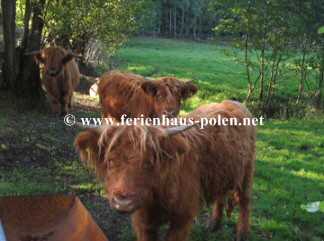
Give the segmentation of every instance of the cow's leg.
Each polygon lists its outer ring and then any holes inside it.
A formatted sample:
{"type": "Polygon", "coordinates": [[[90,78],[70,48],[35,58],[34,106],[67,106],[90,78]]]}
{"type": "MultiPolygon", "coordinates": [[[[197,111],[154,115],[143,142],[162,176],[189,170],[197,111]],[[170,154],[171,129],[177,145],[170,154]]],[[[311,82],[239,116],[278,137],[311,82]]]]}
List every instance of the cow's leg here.
{"type": "Polygon", "coordinates": [[[189,236],[190,231],[194,220],[194,216],[192,215],[187,215],[185,216],[176,218],[171,220],[169,229],[166,235],[166,241],[187,241],[189,236]]]}
{"type": "Polygon", "coordinates": [[[61,116],[63,116],[67,114],[68,113],[68,109],[69,95],[62,95],[60,100],[62,109],[61,112],[61,116]]]}
{"type": "Polygon", "coordinates": [[[103,103],[103,100],[100,101],[100,106],[101,118],[108,118],[108,114],[106,105],[103,103]]]}
{"type": "Polygon", "coordinates": [[[244,195],[239,194],[239,199],[238,204],[240,212],[239,215],[237,226],[237,241],[242,241],[247,240],[249,233],[249,220],[250,210],[251,196],[250,198],[248,194],[242,194],[244,195]]]}
{"type": "Polygon", "coordinates": [[[249,225],[250,206],[252,199],[251,189],[252,183],[253,167],[247,167],[245,170],[245,175],[243,179],[242,189],[238,191],[237,195],[238,197],[239,215],[237,226],[237,241],[240,241],[247,240],[249,233],[250,226],[249,225]]]}
{"type": "Polygon", "coordinates": [[[68,109],[71,109],[72,105],[73,93],[73,91],[72,91],[69,96],[68,107],[68,109]]]}
{"type": "Polygon", "coordinates": [[[156,241],[158,240],[159,228],[160,225],[154,220],[149,220],[147,216],[146,216],[144,212],[136,211],[132,216],[132,225],[136,233],[137,241],[156,241]]]}
{"type": "Polygon", "coordinates": [[[48,95],[48,98],[51,104],[52,114],[53,112],[53,114],[58,116],[60,113],[60,101],[57,97],[52,95],[48,95]]]}
{"type": "Polygon", "coordinates": [[[207,228],[210,231],[217,231],[221,226],[223,215],[223,211],[225,202],[225,198],[224,197],[220,197],[215,201],[213,210],[207,228]]]}
{"type": "Polygon", "coordinates": [[[228,220],[232,219],[231,218],[231,215],[234,209],[235,205],[235,200],[233,196],[230,196],[227,201],[227,209],[226,211],[228,220]]]}

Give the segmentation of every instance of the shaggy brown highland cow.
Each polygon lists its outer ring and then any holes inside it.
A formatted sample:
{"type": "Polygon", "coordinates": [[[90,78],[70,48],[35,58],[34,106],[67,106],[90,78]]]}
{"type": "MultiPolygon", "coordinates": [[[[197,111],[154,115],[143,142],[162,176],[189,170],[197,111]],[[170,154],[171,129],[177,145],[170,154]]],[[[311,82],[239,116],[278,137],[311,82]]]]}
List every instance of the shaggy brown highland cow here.
{"type": "Polygon", "coordinates": [[[198,122],[202,118],[236,118],[238,124],[234,126],[214,125],[207,125],[201,130],[198,123],[191,126],[164,127],[150,126],[113,126],[94,128],[81,132],[75,139],[75,145],[85,163],[95,168],[96,174],[104,178],[104,184],[108,194],[111,207],[118,211],[132,214],[132,223],[136,233],[138,241],[149,241],[158,240],[159,229],[162,224],[170,224],[165,239],[169,241],[184,241],[188,238],[193,221],[203,205],[215,203],[208,227],[212,231],[219,228],[222,220],[224,205],[227,199],[234,197],[240,209],[237,227],[237,240],[246,240],[249,232],[249,222],[252,180],[253,176],[256,127],[249,125],[243,127],[243,118],[252,118],[251,113],[240,103],[232,101],[225,101],[218,104],[212,104],[198,108],[186,117],[198,122]]]}
{"type": "MultiPolygon", "coordinates": [[[[29,196],[10,196],[0,197],[0,218],[1,216],[0,229],[2,221],[7,241],[108,241],[89,213],[78,198],[67,195],[33,195],[29,196]]],[[[0,240],[4,241],[3,236],[0,235],[0,240]]]]}
{"type": "Polygon", "coordinates": [[[100,79],[98,87],[98,92],[100,100],[101,112],[102,118],[116,118],[118,121],[122,115],[125,114],[129,117],[134,118],[141,117],[160,118],[163,114],[167,117],[176,117],[180,111],[181,101],[189,98],[197,92],[197,87],[189,81],[185,82],[172,77],[164,77],[154,80],[149,80],[141,76],[132,74],[116,72],[110,72],[103,75],[100,79]]]}
{"type": "Polygon", "coordinates": [[[52,113],[56,115],[65,115],[68,113],[68,109],[71,108],[72,104],[73,92],[75,88],[79,83],[80,79],[80,75],[78,66],[72,57],[81,57],[69,52],[63,48],[57,47],[50,47],[43,50],[30,53],[28,54],[35,54],[34,58],[36,62],[42,70],[42,82],[46,89],[48,98],[51,104],[52,108],[52,113]]]}

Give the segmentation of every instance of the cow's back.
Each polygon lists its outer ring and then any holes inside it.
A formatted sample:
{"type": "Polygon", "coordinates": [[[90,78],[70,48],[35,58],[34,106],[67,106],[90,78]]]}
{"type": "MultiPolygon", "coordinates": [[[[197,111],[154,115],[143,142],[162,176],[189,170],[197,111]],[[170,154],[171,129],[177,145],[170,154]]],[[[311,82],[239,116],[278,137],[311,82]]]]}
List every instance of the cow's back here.
{"type": "Polygon", "coordinates": [[[119,119],[124,113],[129,117],[140,117],[139,113],[146,116],[150,109],[150,102],[147,96],[141,88],[141,83],[145,82],[145,78],[137,75],[117,72],[110,72],[103,75],[100,79],[98,87],[98,92],[100,100],[101,109],[102,117],[113,117],[119,119]]]}
{"type": "Polygon", "coordinates": [[[75,60],[73,59],[66,64],[66,68],[70,75],[71,87],[72,85],[73,90],[79,84],[80,80],[80,74],[78,66],[75,60]]]}
{"type": "MultiPolygon", "coordinates": [[[[202,194],[201,199],[203,202],[210,203],[214,201],[216,197],[214,194],[226,196],[229,190],[238,190],[244,183],[244,177],[246,172],[253,172],[256,127],[252,125],[243,125],[243,119],[253,117],[246,107],[239,103],[234,101],[224,101],[221,103],[216,103],[200,107],[188,115],[187,118],[194,118],[195,121],[200,121],[201,118],[214,119],[218,122],[220,115],[220,119],[227,118],[227,119],[234,118],[238,119],[238,125],[222,125],[222,123],[216,124],[215,126],[207,125],[203,129],[190,131],[196,134],[189,134],[187,137],[192,147],[187,155],[189,160],[198,153],[198,167],[200,171],[201,181],[202,194]]],[[[200,128],[198,123],[196,128],[200,128]]]]}

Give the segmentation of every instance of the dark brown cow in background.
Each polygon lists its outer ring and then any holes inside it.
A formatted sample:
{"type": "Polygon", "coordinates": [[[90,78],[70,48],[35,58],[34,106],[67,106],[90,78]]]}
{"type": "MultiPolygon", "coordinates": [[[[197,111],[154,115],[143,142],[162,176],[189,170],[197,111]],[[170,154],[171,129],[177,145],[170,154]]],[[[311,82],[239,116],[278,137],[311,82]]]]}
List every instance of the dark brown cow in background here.
{"type": "Polygon", "coordinates": [[[72,57],[81,57],[69,52],[63,48],[59,47],[50,47],[40,51],[32,53],[35,54],[35,60],[42,70],[42,82],[46,89],[48,98],[51,104],[52,109],[52,113],[58,115],[58,114],[65,115],[68,113],[68,109],[71,108],[74,88],[79,84],[80,79],[80,75],[78,66],[72,57]]]}
{"type": "Polygon", "coordinates": [[[75,145],[80,154],[82,160],[87,164],[94,167],[97,175],[104,177],[106,189],[111,207],[120,212],[132,213],[132,223],[136,233],[138,241],[151,241],[158,240],[158,232],[161,225],[167,223],[171,224],[165,238],[169,241],[183,241],[188,240],[189,233],[195,217],[203,205],[214,203],[215,205],[210,219],[209,230],[215,230],[219,228],[222,220],[224,206],[227,199],[234,197],[239,206],[240,210],[237,227],[237,240],[245,240],[248,236],[252,181],[253,177],[256,128],[252,126],[243,126],[243,118],[252,118],[251,114],[241,103],[230,101],[201,107],[185,117],[199,122],[202,118],[236,118],[238,123],[236,126],[208,125],[199,130],[197,122],[192,128],[188,126],[172,127],[136,126],[113,126],[93,128],[80,133],[75,140],[75,145]]]}
{"type": "Polygon", "coordinates": [[[129,117],[135,118],[138,117],[149,117],[151,118],[164,116],[168,117],[176,117],[180,110],[181,101],[189,98],[197,92],[197,87],[189,82],[184,82],[175,78],[168,77],[164,77],[154,80],[149,80],[141,76],[132,74],[117,72],[110,72],[103,75],[100,79],[98,90],[100,100],[101,114],[103,118],[114,118],[119,119],[124,113],[129,117]]]}

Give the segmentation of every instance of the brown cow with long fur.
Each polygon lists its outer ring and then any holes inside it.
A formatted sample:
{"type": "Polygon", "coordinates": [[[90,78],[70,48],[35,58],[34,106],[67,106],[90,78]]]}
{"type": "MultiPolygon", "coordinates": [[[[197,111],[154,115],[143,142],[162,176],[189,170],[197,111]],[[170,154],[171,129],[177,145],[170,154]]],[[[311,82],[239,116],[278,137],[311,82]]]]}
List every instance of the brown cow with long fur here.
{"type": "Polygon", "coordinates": [[[80,81],[80,75],[78,66],[72,57],[76,57],[76,55],[67,51],[63,48],[59,47],[49,47],[36,54],[34,57],[37,64],[39,64],[42,71],[42,82],[46,89],[48,98],[51,104],[52,109],[52,113],[58,115],[58,114],[65,115],[68,113],[68,109],[72,106],[73,91],[80,81]]]}
{"type": "Polygon", "coordinates": [[[164,115],[167,117],[176,117],[180,110],[181,101],[189,98],[197,92],[197,87],[189,82],[184,82],[175,78],[168,77],[164,77],[154,80],[149,80],[141,76],[127,73],[115,72],[110,72],[103,75],[100,79],[98,87],[98,92],[100,100],[101,114],[103,118],[115,118],[119,120],[122,115],[125,114],[129,117],[135,118],[138,117],[143,117],[158,118],[164,115]]]}
{"type": "Polygon", "coordinates": [[[2,222],[7,241],[108,241],[89,213],[77,197],[66,195],[35,195],[31,196],[14,196],[0,197],[0,219],[1,217],[0,228],[2,222]]]}
{"type": "Polygon", "coordinates": [[[217,230],[220,226],[222,219],[224,206],[227,199],[234,197],[240,209],[237,227],[237,240],[244,240],[248,237],[249,229],[249,219],[251,199],[251,190],[254,166],[254,156],[256,129],[253,125],[243,126],[243,118],[252,118],[251,114],[242,104],[232,101],[225,101],[221,103],[204,106],[195,110],[184,118],[193,118],[194,121],[199,121],[203,118],[236,118],[238,123],[236,126],[208,125],[201,130],[196,122],[191,129],[187,126],[173,127],[141,126],[113,126],[92,128],[82,132],[75,138],[75,145],[80,154],[82,160],[87,164],[94,167],[97,175],[104,177],[104,181],[111,207],[120,212],[132,213],[132,223],[136,233],[138,241],[149,241],[158,240],[158,232],[161,225],[166,223],[170,225],[166,235],[166,241],[181,241],[188,240],[189,233],[195,217],[203,205],[215,204],[208,226],[209,230],[217,230]]]}

